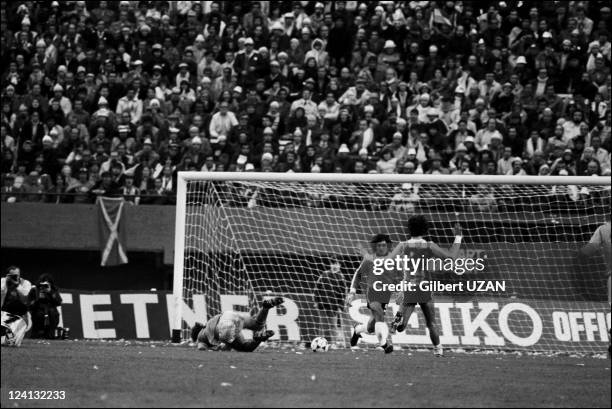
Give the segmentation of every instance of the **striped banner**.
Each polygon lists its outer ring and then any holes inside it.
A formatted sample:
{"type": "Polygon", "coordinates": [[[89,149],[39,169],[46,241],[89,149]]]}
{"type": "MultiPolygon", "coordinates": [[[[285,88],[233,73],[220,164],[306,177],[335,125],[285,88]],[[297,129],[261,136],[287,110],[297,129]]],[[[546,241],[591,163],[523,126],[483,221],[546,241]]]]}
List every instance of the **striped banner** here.
{"type": "Polygon", "coordinates": [[[126,232],[125,223],[123,220],[123,212],[125,202],[123,198],[116,198],[100,197],[97,199],[99,232],[101,252],[101,266],[112,266],[129,263],[126,253],[126,232]]]}

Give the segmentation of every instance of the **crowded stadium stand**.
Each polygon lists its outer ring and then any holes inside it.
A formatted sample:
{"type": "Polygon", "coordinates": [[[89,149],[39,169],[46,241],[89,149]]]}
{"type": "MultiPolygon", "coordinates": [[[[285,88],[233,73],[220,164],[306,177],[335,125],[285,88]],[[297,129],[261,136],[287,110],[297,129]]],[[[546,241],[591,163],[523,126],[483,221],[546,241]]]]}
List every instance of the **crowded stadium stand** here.
{"type": "MultiPolygon", "coordinates": [[[[463,1],[295,2],[183,1],[105,1],[2,2],[2,202],[94,203],[97,197],[123,197],[133,205],[175,204],[177,171],[396,173],[518,175],[610,175],[610,8],[607,2],[463,1]]],[[[577,201],[584,192],[568,192],[570,200],[577,201]]],[[[390,191],[389,200],[402,191],[390,191]]]]}

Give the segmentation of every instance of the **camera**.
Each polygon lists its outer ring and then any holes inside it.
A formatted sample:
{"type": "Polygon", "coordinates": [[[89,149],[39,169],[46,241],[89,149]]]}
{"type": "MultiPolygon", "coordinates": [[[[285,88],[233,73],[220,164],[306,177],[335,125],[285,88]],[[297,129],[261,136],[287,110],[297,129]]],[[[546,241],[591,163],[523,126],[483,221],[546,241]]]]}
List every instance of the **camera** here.
{"type": "Polygon", "coordinates": [[[10,273],[6,275],[7,285],[18,285],[20,280],[19,274],[15,273],[10,273]]]}

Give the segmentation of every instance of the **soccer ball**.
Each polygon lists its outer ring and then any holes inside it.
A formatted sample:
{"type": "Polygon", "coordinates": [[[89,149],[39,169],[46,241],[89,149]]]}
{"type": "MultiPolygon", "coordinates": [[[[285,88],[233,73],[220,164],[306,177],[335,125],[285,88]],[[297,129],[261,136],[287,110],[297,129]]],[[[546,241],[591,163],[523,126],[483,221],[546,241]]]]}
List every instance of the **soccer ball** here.
{"type": "Polygon", "coordinates": [[[313,352],[325,352],[328,350],[329,346],[328,341],[323,337],[316,337],[311,343],[311,348],[313,352]]]}

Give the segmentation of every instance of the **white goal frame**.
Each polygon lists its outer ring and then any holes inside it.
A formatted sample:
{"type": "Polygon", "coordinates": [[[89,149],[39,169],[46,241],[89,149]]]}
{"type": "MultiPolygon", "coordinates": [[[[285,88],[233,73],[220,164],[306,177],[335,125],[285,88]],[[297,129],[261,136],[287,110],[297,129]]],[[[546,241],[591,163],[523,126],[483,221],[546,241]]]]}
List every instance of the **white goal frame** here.
{"type": "Polygon", "coordinates": [[[184,268],[186,203],[188,181],[282,182],[337,183],[387,183],[391,184],[414,183],[449,184],[523,185],[553,185],[612,186],[612,178],[605,176],[600,177],[588,176],[526,176],[490,175],[443,175],[421,174],[349,174],[327,173],[289,173],[267,172],[203,172],[191,171],[189,172],[178,172],[177,179],[177,189],[173,281],[174,321],[171,325],[173,331],[182,329],[183,290],[184,268]]]}

